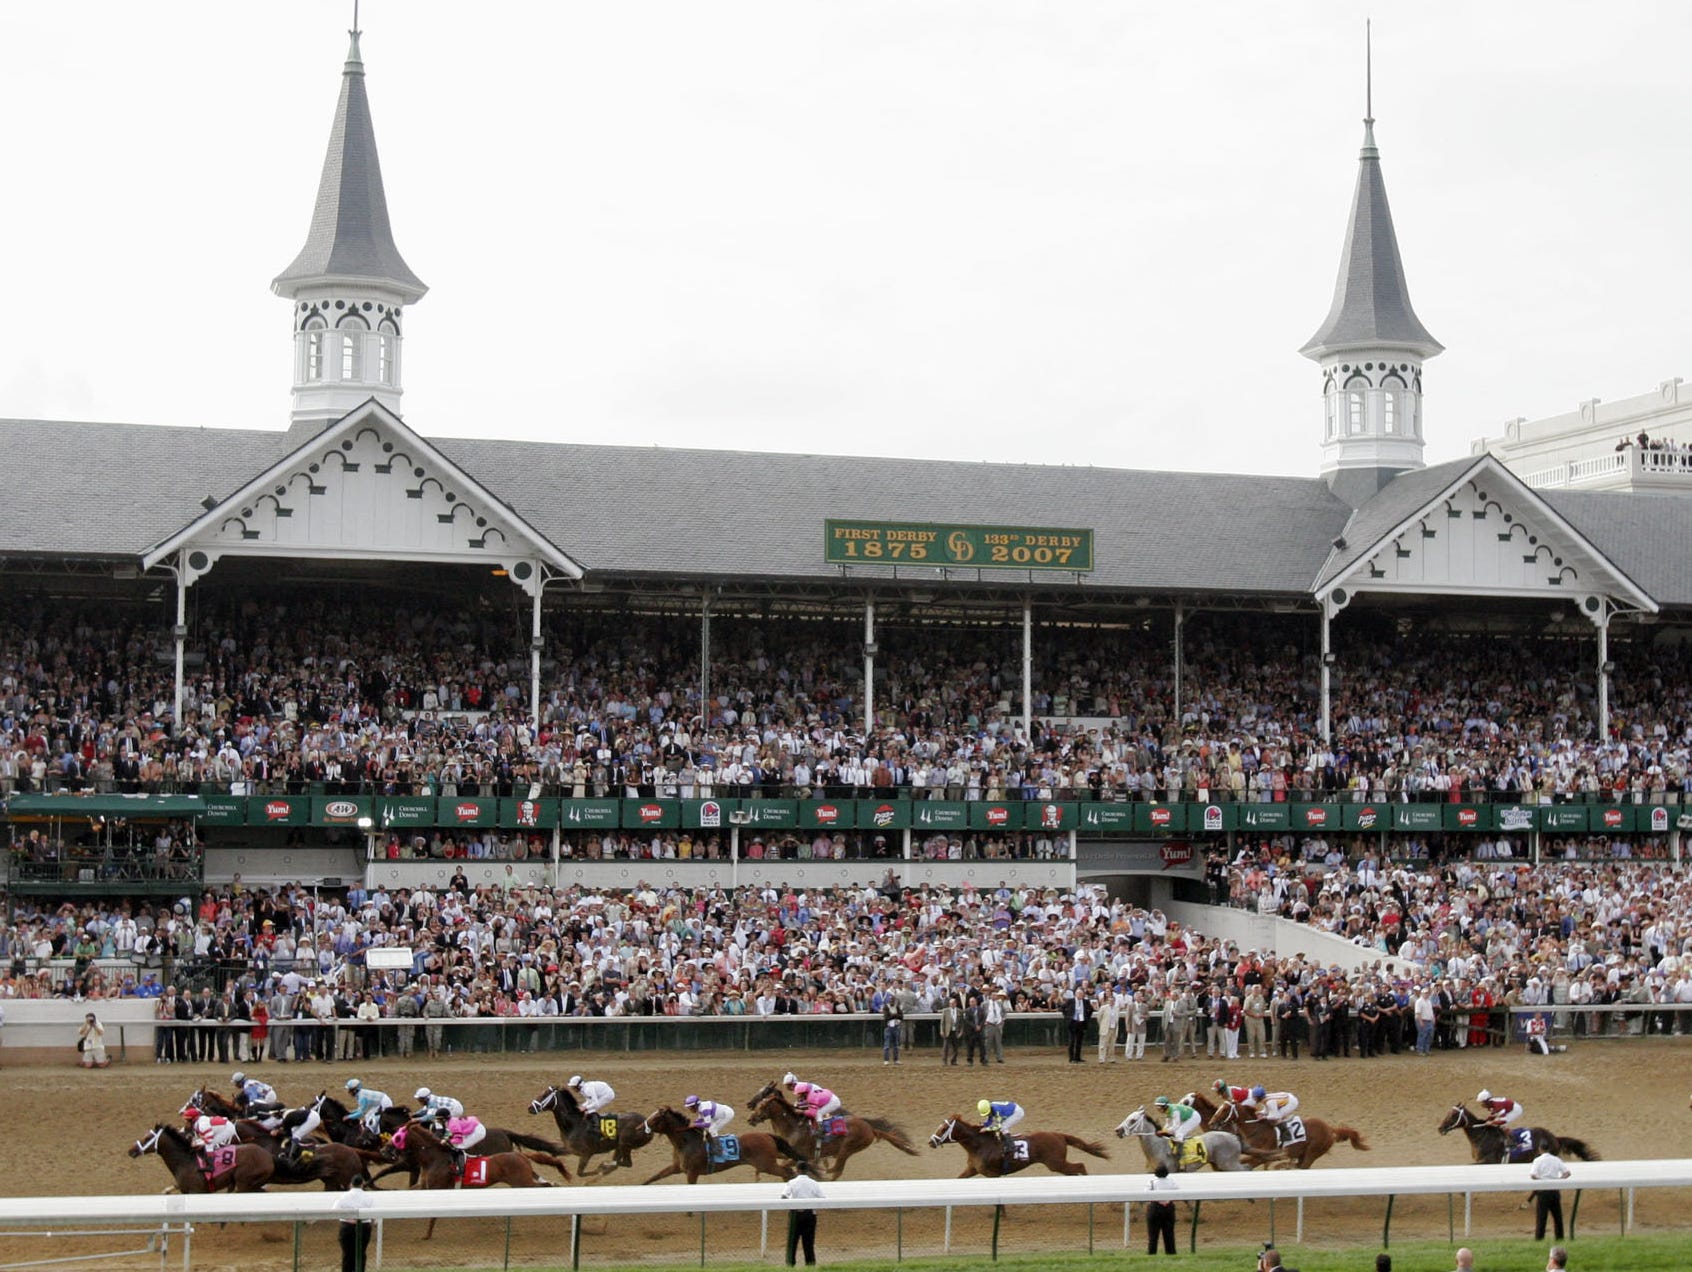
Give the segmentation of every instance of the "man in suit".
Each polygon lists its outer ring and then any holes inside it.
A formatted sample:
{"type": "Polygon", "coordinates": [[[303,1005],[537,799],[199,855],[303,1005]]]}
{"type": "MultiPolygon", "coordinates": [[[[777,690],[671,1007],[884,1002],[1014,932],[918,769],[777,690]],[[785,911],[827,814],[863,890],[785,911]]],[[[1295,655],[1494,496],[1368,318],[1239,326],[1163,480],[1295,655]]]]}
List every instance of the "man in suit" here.
{"type": "Polygon", "coordinates": [[[1079,991],[1072,991],[1066,995],[1064,1006],[1064,1017],[1068,1032],[1068,1059],[1070,1063],[1083,1063],[1082,1050],[1087,1024],[1093,1016],[1093,1008],[1083,988],[1079,991]]]}
{"type": "Polygon", "coordinates": [[[973,1066],[978,1052],[984,1067],[987,1061],[984,1039],[985,1013],[979,993],[971,990],[963,1010],[963,1032],[967,1065],[973,1066]]]}
{"type": "Polygon", "coordinates": [[[963,1011],[954,995],[946,1000],[946,1004],[940,1014],[939,1024],[942,1047],[941,1057],[942,1065],[957,1065],[963,1029],[963,1011]]]}

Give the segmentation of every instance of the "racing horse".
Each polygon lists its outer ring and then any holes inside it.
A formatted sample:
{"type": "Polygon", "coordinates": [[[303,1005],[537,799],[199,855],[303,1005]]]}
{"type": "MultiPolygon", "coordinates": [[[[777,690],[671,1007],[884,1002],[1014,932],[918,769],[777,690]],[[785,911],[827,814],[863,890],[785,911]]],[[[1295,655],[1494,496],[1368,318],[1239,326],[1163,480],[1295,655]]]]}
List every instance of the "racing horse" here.
{"type": "MultiPolygon", "coordinates": [[[[491,1155],[529,1151],[558,1157],[566,1152],[565,1146],[542,1137],[484,1124],[487,1133],[475,1147],[479,1153],[491,1155]]],[[[358,1123],[345,1120],[350,1110],[333,1096],[319,1096],[323,1128],[336,1127],[331,1136],[345,1136],[345,1141],[361,1148],[368,1145],[368,1132],[358,1123]]],[[[397,1106],[382,1114],[383,1137],[388,1140],[406,1126],[419,1124],[406,1109],[397,1106]]],[[[414,1158],[407,1155],[397,1164],[386,1167],[373,1178],[379,1179],[398,1173],[408,1173],[410,1187],[418,1187],[419,1172],[414,1158]]]]}
{"type": "Polygon", "coordinates": [[[1371,1149],[1357,1130],[1348,1126],[1332,1124],[1318,1118],[1299,1115],[1304,1131],[1304,1139],[1283,1144],[1276,1123],[1260,1119],[1245,1119],[1233,1102],[1226,1102],[1213,1115],[1209,1125],[1236,1133],[1255,1163],[1306,1169],[1343,1140],[1362,1152],[1371,1149]]]}
{"type": "MultiPolygon", "coordinates": [[[[274,1168],[270,1184],[286,1186],[322,1182],[326,1191],[345,1191],[353,1180],[367,1173],[367,1163],[379,1163],[385,1160],[379,1152],[364,1150],[333,1142],[308,1141],[301,1156],[284,1156],[282,1152],[285,1142],[283,1132],[269,1130],[257,1119],[235,1118],[235,1143],[253,1145],[272,1156],[274,1168]]],[[[180,1111],[185,1118],[198,1106],[191,1104],[180,1111]]]]}
{"type": "MultiPolygon", "coordinates": [[[[443,1140],[415,1121],[395,1131],[385,1151],[410,1165],[420,1179],[419,1186],[425,1189],[481,1188],[501,1184],[522,1188],[551,1187],[550,1182],[539,1177],[534,1168],[536,1162],[555,1167],[567,1181],[571,1178],[565,1161],[549,1154],[506,1151],[485,1155],[472,1155],[467,1160],[462,1177],[455,1173],[454,1150],[443,1140]]],[[[423,1239],[432,1238],[436,1217],[431,1216],[423,1239]]]]}
{"type": "Polygon", "coordinates": [[[843,1123],[843,1133],[828,1136],[818,1144],[812,1119],[792,1106],[779,1090],[768,1088],[768,1093],[753,1102],[748,1121],[755,1126],[768,1121],[775,1130],[820,1165],[832,1158],[831,1180],[840,1178],[849,1158],[880,1141],[885,1141],[906,1155],[919,1156],[919,1152],[902,1129],[885,1119],[842,1114],[828,1120],[843,1123]]]}
{"type": "Polygon", "coordinates": [[[687,1117],[670,1106],[664,1106],[645,1119],[644,1124],[648,1130],[669,1140],[673,1154],[672,1163],[643,1182],[649,1184],[671,1175],[685,1174],[688,1184],[696,1183],[700,1176],[743,1166],[752,1166],[756,1179],[767,1174],[786,1181],[798,1174],[811,1172],[810,1162],[786,1140],[776,1135],[756,1131],[720,1139],[734,1139],[738,1150],[734,1160],[712,1159],[712,1148],[702,1130],[695,1128],[687,1117]]]}
{"type": "Polygon", "coordinates": [[[1085,1163],[1068,1161],[1068,1149],[1073,1148],[1092,1157],[1107,1159],[1110,1155],[1104,1145],[1061,1132],[1034,1132],[1009,1137],[1009,1152],[1001,1134],[966,1121],[961,1115],[953,1114],[929,1138],[930,1148],[937,1148],[950,1141],[965,1149],[968,1165],[958,1178],[1007,1175],[1038,1164],[1063,1175],[1087,1175],[1085,1163]]]}
{"type": "Polygon", "coordinates": [[[586,1115],[582,1113],[573,1092],[566,1088],[550,1085],[529,1106],[530,1113],[535,1115],[551,1111],[563,1142],[563,1151],[578,1156],[577,1175],[584,1175],[591,1157],[609,1152],[614,1154],[613,1160],[600,1166],[597,1173],[603,1175],[619,1167],[632,1167],[631,1153],[651,1142],[652,1133],[641,1115],[634,1113],[586,1115]],[[615,1135],[607,1135],[604,1128],[614,1120],[615,1135]]]}
{"type": "Polygon", "coordinates": [[[1499,1164],[1528,1161],[1542,1152],[1549,1151],[1560,1156],[1572,1155],[1581,1160],[1598,1161],[1600,1156],[1582,1140],[1567,1136],[1559,1136],[1543,1127],[1518,1127],[1532,1138],[1529,1147],[1524,1150],[1513,1145],[1514,1131],[1488,1124],[1485,1118],[1460,1103],[1454,1106],[1437,1128],[1440,1135],[1461,1129],[1468,1138],[1474,1162],[1478,1164],[1499,1164]]]}
{"type": "Polygon", "coordinates": [[[1174,1142],[1160,1132],[1154,1121],[1142,1106],[1129,1114],[1114,1130],[1119,1138],[1138,1137],[1149,1168],[1153,1170],[1162,1165],[1172,1173],[1188,1173],[1202,1169],[1207,1165],[1217,1171],[1246,1171],[1252,1168],[1242,1150],[1241,1141],[1236,1135],[1222,1131],[1207,1131],[1196,1138],[1203,1148],[1203,1157],[1195,1154],[1183,1161],[1174,1142]]]}
{"type": "Polygon", "coordinates": [[[200,1157],[187,1136],[174,1128],[161,1123],[155,1125],[150,1133],[137,1140],[127,1152],[132,1159],[155,1152],[173,1176],[177,1191],[184,1194],[205,1194],[220,1191],[247,1192],[259,1191],[273,1178],[274,1159],[262,1149],[252,1145],[238,1145],[219,1152],[228,1155],[229,1167],[208,1179],[200,1157]]]}

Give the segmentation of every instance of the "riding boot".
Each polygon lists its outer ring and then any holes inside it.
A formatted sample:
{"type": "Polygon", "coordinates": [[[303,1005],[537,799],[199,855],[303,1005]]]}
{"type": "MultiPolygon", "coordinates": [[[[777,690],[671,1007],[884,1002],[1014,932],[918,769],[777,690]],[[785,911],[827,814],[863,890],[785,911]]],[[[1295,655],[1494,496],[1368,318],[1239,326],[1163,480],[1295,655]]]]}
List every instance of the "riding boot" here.
{"type": "Polygon", "coordinates": [[[466,1151],[462,1148],[454,1146],[453,1150],[453,1172],[454,1176],[463,1177],[468,1155],[466,1151]]]}

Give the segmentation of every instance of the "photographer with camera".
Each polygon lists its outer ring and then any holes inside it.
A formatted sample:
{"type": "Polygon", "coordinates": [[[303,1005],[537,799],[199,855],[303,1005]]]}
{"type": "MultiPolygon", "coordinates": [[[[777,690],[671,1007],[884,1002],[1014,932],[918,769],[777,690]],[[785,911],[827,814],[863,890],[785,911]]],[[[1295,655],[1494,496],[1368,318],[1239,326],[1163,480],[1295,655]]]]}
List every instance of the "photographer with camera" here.
{"type": "Polygon", "coordinates": [[[1257,1266],[1258,1272],[1298,1272],[1298,1270],[1283,1264],[1281,1255],[1272,1242],[1265,1242],[1262,1251],[1258,1254],[1257,1266]]]}

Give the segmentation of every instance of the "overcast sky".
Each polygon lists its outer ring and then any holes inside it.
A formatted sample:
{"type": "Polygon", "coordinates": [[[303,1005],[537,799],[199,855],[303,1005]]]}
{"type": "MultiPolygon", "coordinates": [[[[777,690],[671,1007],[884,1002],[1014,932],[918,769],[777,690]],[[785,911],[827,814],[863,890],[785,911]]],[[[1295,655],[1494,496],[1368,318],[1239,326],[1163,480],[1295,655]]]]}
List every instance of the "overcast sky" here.
{"type": "MultiPolygon", "coordinates": [[[[1083,0],[622,0],[606,2],[363,0],[363,50],[395,239],[429,288],[406,327],[405,416],[424,435],[504,437],[1314,475],[1321,417],[1317,368],[1295,353],[1328,311],[1362,133],[1364,16],[1374,16],[1377,137],[1415,309],[1447,350],[1426,373],[1428,460],[1454,457],[1504,422],[1640,394],[1692,368],[1688,315],[1692,3],[1094,3],[1083,0]]],[[[0,87],[8,195],[0,222],[0,415],[282,429],[289,409],[289,308],[268,286],[303,244],[339,85],[351,0],[68,1],[0,7],[0,87]]]]}

